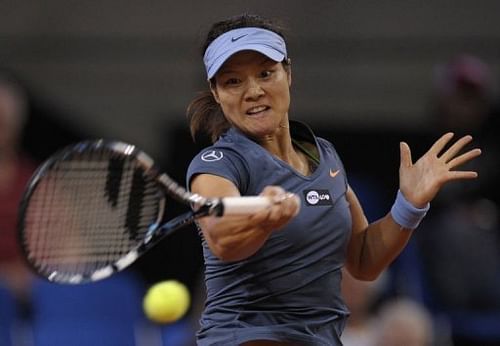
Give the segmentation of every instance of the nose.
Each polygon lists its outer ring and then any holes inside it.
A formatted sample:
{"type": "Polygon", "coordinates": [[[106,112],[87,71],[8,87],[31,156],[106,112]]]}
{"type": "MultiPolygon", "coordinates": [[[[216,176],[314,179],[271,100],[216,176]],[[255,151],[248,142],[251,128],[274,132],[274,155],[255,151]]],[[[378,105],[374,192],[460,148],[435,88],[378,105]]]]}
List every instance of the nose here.
{"type": "Polygon", "coordinates": [[[245,99],[249,101],[253,101],[258,99],[265,94],[265,93],[263,89],[257,80],[250,78],[248,81],[247,89],[245,95],[245,99]]]}

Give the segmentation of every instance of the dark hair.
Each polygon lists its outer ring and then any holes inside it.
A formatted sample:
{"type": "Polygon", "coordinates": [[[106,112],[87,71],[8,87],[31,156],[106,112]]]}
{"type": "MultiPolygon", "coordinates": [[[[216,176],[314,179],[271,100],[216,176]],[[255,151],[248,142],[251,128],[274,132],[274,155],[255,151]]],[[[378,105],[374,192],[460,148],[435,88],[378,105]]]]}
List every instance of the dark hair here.
{"type": "MultiPolygon", "coordinates": [[[[200,93],[196,98],[192,100],[187,109],[187,115],[190,126],[191,135],[194,141],[201,132],[209,136],[213,144],[231,125],[226,119],[219,105],[214,98],[210,90],[200,93]]],[[[246,14],[233,17],[214,23],[208,33],[202,48],[201,54],[203,56],[208,46],[218,37],[228,31],[240,28],[249,27],[257,27],[266,29],[274,32],[281,36],[285,39],[283,26],[269,19],[257,15],[246,14]]],[[[213,77],[209,83],[214,83],[213,77]]],[[[286,60],[285,64],[289,63],[286,60]]]]}

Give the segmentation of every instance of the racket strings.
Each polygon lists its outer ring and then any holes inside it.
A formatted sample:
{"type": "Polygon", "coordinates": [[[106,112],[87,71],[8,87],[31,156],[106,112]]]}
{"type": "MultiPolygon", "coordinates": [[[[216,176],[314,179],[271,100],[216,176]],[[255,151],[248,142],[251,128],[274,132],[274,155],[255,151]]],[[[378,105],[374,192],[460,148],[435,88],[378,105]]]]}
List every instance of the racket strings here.
{"type": "Polygon", "coordinates": [[[109,153],[93,153],[80,156],[76,155],[67,160],[56,163],[39,183],[31,197],[25,224],[29,256],[34,263],[57,271],[85,273],[90,272],[113,263],[136,247],[151,225],[157,221],[159,210],[159,196],[157,184],[133,158],[114,156],[110,159],[109,153]]]}

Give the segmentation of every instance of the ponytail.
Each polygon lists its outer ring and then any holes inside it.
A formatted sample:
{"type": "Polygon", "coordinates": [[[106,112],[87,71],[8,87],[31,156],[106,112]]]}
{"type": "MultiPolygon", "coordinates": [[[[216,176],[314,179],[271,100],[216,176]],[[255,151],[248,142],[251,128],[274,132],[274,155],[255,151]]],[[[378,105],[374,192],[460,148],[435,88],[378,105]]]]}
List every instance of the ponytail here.
{"type": "Polygon", "coordinates": [[[210,91],[204,91],[197,96],[196,98],[192,100],[187,109],[187,116],[189,123],[191,136],[195,142],[199,135],[204,134],[209,136],[212,143],[214,143],[224,132],[230,128],[230,124],[226,119],[219,104],[216,101],[210,91]]]}

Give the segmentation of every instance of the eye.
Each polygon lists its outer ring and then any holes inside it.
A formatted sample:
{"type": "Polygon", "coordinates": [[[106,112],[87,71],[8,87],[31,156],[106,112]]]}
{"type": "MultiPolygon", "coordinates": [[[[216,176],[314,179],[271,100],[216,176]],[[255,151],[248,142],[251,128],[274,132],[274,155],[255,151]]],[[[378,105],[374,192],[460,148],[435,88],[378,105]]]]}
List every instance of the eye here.
{"type": "Polygon", "coordinates": [[[273,72],[272,70],[265,70],[261,72],[260,75],[261,78],[268,78],[272,76],[273,72]]]}
{"type": "Polygon", "coordinates": [[[224,81],[224,85],[231,86],[237,85],[241,83],[241,82],[242,81],[237,78],[228,78],[224,81]]]}

